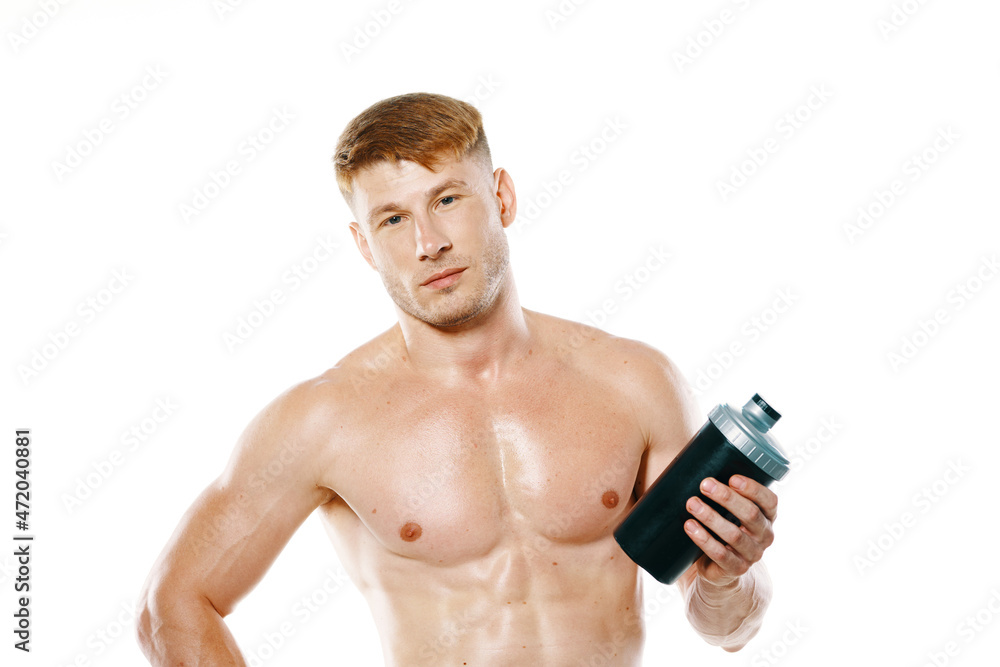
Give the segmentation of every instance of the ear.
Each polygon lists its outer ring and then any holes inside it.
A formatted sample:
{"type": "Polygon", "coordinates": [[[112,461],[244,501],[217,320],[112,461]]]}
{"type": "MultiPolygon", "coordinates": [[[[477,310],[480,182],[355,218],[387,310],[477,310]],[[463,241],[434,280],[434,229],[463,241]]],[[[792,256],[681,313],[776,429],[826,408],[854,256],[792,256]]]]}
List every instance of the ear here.
{"type": "Polygon", "coordinates": [[[372,269],[377,271],[367,239],[361,230],[360,225],[356,222],[351,222],[349,225],[356,244],[363,257],[372,269]]]}
{"type": "Polygon", "coordinates": [[[499,200],[501,220],[503,227],[506,228],[515,220],[517,206],[516,199],[516,195],[513,182],[508,172],[502,168],[498,168],[494,173],[494,179],[493,186],[494,194],[499,200]]]}

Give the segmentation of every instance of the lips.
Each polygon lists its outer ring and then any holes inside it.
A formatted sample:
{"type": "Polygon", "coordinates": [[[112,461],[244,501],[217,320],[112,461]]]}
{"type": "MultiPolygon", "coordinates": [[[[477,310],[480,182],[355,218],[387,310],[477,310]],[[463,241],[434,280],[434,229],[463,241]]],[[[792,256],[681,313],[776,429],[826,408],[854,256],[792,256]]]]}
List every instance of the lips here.
{"type": "Polygon", "coordinates": [[[434,274],[421,284],[421,286],[426,286],[433,282],[450,275],[464,271],[466,267],[462,267],[460,268],[453,268],[444,270],[434,274]]]}

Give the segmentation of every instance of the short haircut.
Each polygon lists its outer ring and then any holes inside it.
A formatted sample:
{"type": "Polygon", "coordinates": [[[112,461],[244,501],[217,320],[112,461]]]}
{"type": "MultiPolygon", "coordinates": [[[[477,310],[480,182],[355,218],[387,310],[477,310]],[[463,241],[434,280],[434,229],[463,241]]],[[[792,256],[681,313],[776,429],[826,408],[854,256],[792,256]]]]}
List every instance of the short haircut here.
{"type": "Polygon", "coordinates": [[[338,185],[346,200],[351,201],[352,183],[357,173],[381,161],[411,161],[433,171],[439,162],[450,157],[462,159],[470,155],[482,159],[488,170],[492,171],[491,157],[480,113],[473,105],[444,95],[425,93],[410,93],[385,99],[374,104],[362,112],[349,123],[339,138],[334,161],[338,185]]]}

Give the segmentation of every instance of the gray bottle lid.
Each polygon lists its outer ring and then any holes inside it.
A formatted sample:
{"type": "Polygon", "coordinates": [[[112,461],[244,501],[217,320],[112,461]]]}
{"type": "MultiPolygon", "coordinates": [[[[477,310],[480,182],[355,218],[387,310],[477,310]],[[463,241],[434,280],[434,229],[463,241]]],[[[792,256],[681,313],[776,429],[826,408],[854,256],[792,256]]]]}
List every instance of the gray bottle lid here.
{"type": "Polygon", "coordinates": [[[709,419],[728,441],[768,475],[776,480],[781,480],[789,471],[789,461],[777,442],[768,431],[782,416],[757,394],[752,398],[739,412],[727,404],[718,405],[709,412],[709,419]]]}

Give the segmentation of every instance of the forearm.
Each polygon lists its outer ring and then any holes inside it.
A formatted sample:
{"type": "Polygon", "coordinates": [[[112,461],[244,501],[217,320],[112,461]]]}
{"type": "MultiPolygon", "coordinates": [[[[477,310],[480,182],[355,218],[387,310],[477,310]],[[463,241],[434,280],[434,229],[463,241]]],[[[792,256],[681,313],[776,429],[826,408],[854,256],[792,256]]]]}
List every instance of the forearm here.
{"type": "Polygon", "coordinates": [[[751,566],[749,570],[731,585],[719,587],[709,583],[700,577],[696,577],[686,592],[686,615],[693,628],[710,644],[720,646],[728,651],[736,651],[743,647],[758,631],[771,598],[771,580],[762,561],[751,566]]]}
{"type": "Polygon", "coordinates": [[[232,667],[245,667],[246,663],[233,636],[218,612],[205,597],[198,596],[184,598],[166,599],[161,597],[152,599],[142,606],[137,625],[137,633],[140,647],[153,667],[165,667],[206,665],[232,667]]]}

